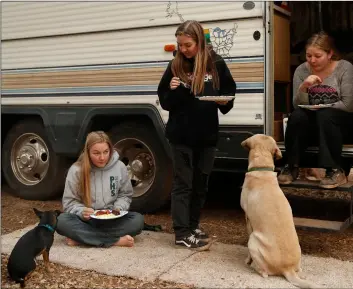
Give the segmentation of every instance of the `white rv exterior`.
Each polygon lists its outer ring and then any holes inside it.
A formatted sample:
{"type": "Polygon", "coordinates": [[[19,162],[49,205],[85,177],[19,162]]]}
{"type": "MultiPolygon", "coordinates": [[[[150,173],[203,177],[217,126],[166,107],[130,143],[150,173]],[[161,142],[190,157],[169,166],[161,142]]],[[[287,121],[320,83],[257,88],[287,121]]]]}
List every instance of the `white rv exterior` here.
{"type": "MultiPolygon", "coordinates": [[[[69,3],[4,3],[3,10],[3,94],[7,96],[22,95],[18,98],[3,98],[3,105],[17,105],[23,103],[27,105],[52,104],[81,103],[82,97],[39,98],[43,94],[58,93],[68,94],[75,92],[120,92],[118,97],[92,97],[86,100],[95,104],[104,103],[148,103],[156,105],[156,91],[159,80],[168,63],[172,58],[172,52],[164,52],[164,45],[175,43],[175,29],[182,19],[196,19],[203,22],[203,28],[211,30],[211,41],[220,54],[228,58],[228,64],[237,83],[238,91],[233,110],[225,116],[220,114],[220,123],[228,125],[263,125],[264,99],[264,51],[263,2],[258,2],[252,10],[246,10],[242,7],[245,2],[155,2],[143,4],[136,2],[115,2],[105,3],[91,2],[69,3]],[[254,40],[253,34],[257,30],[262,34],[259,41],[254,40]],[[132,96],[126,92],[137,92],[144,91],[142,96],[136,95],[132,96]],[[218,28],[224,31],[214,31],[218,28]]],[[[168,120],[167,112],[158,107],[164,121],[168,120]]]]}
{"type": "MultiPolygon", "coordinates": [[[[247,154],[241,150],[240,141],[253,133],[264,132],[272,134],[272,122],[273,112],[271,100],[265,96],[271,93],[271,61],[268,57],[272,52],[270,33],[271,14],[269,8],[272,4],[264,2],[166,2],[2,2],[2,97],[3,119],[9,118],[8,123],[26,122],[27,116],[42,126],[47,134],[33,132],[27,122],[27,131],[8,126],[4,133],[11,132],[13,147],[5,134],[6,149],[12,149],[9,158],[2,163],[5,176],[11,187],[25,193],[20,196],[28,198],[44,198],[44,192],[39,195],[31,195],[49,177],[54,165],[50,162],[52,156],[63,158],[67,155],[77,157],[86,133],[92,129],[109,129],[115,125],[109,120],[111,127],[101,127],[93,120],[100,114],[111,115],[115,112],[119,117],[119,124],[124,124],[124,116],[129,115],[129,122],[134,121],[134,117],[144,106],[155,113],[154,128],[160,136],[169,114],[160,107],[156,91],[159,81],[173,54],[164,50],[165,45],[176,43],[174,34],[177,27],[184,20],[193,19],[201,22],[204,29],[208,29],[213,47],[226,61],[237,84],[237,91],[233,109],[226,115],[220,114],[221,130],[224,134],[217,157],[220,161],[233,160],[245,160],[247,154]],[[43,167],[37,182],[27,167],[33,156],[38,161],[29,167],[35,172],[35,166],[43,167]],[[22,137],[27,133],[39,141],[40,149],[31,146],[35,141],[22,137]],[[37,156],[40,150],[46,150],[50,160],[43,161],[37,156]],[[24,148],[36,151],[31,158],[22,152],[24,148]],[[23,141],[16,144],[16,137],[23,141]],[[159,121],[161,127],[155,127],[159,121]]],[[[157,168],[159,159],[146,141],[142,141],[154,162],[153,172],[140,190],[136,189],[136,197],[161,198],[153,206],[146,198],[137,205],[137,209],[156,208],[167,198],[150,193],[159,177],[157,168]]],[[[169,195],[168,187],[163,194],[169,195]]],[[[134,139],[133,132],[128,137],[134,139]]],[[[165,179],[171,174],[160,177],[165,179]]],[[[167,152],[162,155],[167,158],[167,152]]]]}

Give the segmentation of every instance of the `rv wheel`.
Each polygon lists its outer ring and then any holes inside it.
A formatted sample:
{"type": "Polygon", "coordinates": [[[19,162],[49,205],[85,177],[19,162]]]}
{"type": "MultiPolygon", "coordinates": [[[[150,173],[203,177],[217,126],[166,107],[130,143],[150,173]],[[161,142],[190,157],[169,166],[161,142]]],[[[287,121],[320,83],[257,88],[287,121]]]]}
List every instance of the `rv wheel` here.
{"type": "Polygon", "coordinates": [[[62,194],[65,181],[65,168],[64,161],[53,152],[42,123],[35,120],[26,120],[15,124],[8,133],[5,139],[2,150],[2,168],[4,176],[10,189],[10,192],[24,199],[35,200],[46,200],[62,194]]]}
{"type": "Polygon", "coordinates": [[[130,122],[128,123],[123,123],[114,127],[110,132],[113,143],[120,156],[120,160],[127,166],[128,171],[134,191],[133,198],[131,205],[131,210],[146,213],[152,212],[158,209],[164,205],[170,200],[170,196],[172,176],[172,165],[164,150],[154,129],[141,123],[130,122]]]}

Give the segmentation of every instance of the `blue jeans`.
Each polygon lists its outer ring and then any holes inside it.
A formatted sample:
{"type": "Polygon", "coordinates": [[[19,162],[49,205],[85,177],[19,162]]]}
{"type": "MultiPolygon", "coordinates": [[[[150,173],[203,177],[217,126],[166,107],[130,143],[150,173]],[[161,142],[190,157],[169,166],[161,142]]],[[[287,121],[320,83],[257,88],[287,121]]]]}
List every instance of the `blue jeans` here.
{"type": "Polygon", "coordinates": [[[144,225],[144,216],[136,212],[129,212],[128,214],[120,218],[109,220],[101,220],[91,219],[87,221],[84,221],[75,214],[65,213],[60,214],[58,218],[57,229],[58,234],[62,235],[80,243],[98,247],[110,247],[120,239],[120,237],[127,235],[136,236],[142,232],[144,225]]]}

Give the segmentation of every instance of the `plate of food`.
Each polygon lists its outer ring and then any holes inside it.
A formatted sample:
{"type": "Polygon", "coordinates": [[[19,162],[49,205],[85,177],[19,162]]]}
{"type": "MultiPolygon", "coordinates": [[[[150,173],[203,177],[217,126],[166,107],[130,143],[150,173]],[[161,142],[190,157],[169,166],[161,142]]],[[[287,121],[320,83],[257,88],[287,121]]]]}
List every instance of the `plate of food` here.
{"type": "Polygon", "coordinates": [[[300,107],[311,110],[316,110],[318,109],[331,107],[335,104],[333,103],[329,103],[331,104],[325,104],[309,105],[297,105],[300,107]]]}
{"type": "Polygon", "coordinates": [[[99,220],[106,219],[114,219],[122,217],[128,213],[128,211],[122,211],[116,210],[105,209],[101,210],[95,210],[94,213],[89,216],[94,219],[101,219],[99,220]]]}
{"type": "Polygon", "coordinates": [[[206,101],[216,101],[214,102],[221,101],[229,101],[234,99],[236,97],[234,96],[202,96],[198,97],[199,100],[206,101]]]}

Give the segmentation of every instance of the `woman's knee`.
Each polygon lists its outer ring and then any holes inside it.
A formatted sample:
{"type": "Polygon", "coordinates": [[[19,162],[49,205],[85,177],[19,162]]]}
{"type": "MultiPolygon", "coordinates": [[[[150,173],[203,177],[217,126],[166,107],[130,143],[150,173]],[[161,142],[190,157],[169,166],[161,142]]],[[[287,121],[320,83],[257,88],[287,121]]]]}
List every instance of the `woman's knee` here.
{"type": "Polygon", "coordinates": [[[335,118],[337,110],[333,108],[327,108],[325,109],[319,109],[316,114],[317,122],[319,125],[322,124],[327,124],[334,123],[335,118]]]}
{"type": "Polygon", "coordinates": [[[57,227],[56,229],[58,233],[62,235],[66,235],[67,231],[71,230],[73,228],[73,224],[78,221],[79,217],[77,215],[68,213],[62,213],[58,216],[57,227]]]}
{"type": "Polygon", "coordinates": [[[135,212],[130,212],[130,218],[131,222],[130,227],[131,225],[132,230],[138,234],[143,230],[144,224],[144,217],[142,214],[135,212]]]}
{"type": "Polygon", "coordinates": [[[295,125],[295,126],[302,125],[307,125],[309,122],[308,112],[304,109],[300,108],[296,108],[291,114],[288,120],[288,126],[295,125]]]}
{"type": "Polygon", "coordinates": [[[188,176],[184,178],[176,177],[174,179],[171,195],[176,197],[185,196],[191,195],[192,191],[192,176],[188,176]]]}

